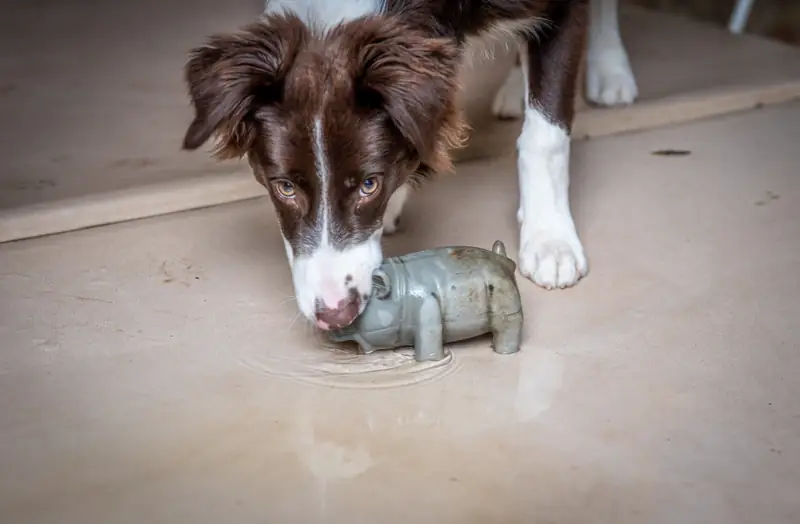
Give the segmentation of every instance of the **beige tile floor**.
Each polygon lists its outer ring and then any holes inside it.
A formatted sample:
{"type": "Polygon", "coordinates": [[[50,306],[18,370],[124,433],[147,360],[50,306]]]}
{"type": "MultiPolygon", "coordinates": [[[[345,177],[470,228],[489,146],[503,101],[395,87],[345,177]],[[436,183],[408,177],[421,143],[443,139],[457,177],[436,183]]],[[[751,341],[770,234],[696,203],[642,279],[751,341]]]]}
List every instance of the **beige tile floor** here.
{"type": "MultiPolygon", "coordinates": [[[[800,518],[800,278],[800,147],[800,103],[650,132],[581,142],[574,148],[574,208],[592,265],[590,276],[574,289],[550,293],[521,282],[527,320],[523,351],[515,356],[495,356],[484,339],[462,344],[440,365],[418,366],[405,351],[358,357],[323,344],[296,315],[284,254],[269,205],[264,199],[48,237],[0,245],[0,514],[3,522],[77,524],[154,522],[385,523],[796,523],[800,518]],[[662,148],[685,148],[690,156],[666,157],[650,154],[662,148]]],[[[386,242],[391,254],[443,244],[490,245],[497,237],[516,248],[514,160],[510,157],[461,165],[458,175],[437,181],[411,203],[403,234],[386,242]]]]}

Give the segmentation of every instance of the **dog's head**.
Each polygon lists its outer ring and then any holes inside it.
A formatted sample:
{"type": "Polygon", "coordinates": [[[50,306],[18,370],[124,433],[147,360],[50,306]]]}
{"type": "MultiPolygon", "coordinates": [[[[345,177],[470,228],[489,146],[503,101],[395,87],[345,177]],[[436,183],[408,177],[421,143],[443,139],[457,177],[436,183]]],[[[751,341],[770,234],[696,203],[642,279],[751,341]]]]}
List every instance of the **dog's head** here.
{"type": "Polygon", "coordinates": [[[277,212],[291,266],[298,305],[303,314],[324,329],[346,326],[362,311],[372,289],[372,272],[381,264],[382,217],[391,194],[405,183],[413,183],[423,173],[450,169],[449,149],[462,141],[464,125],[456,108],[459,49],[454,41],[430,36],[391,17],[375,16],[349,21],[324,32],[312,30],[294,15],[270,15],[234,34],[212,36],[204,45],[193,50],[185,70],[195,116],[185,135],[184,148],[194,150],[213,138],[217,158],[247,157],[258,181],[267,188],[277,212]]]}

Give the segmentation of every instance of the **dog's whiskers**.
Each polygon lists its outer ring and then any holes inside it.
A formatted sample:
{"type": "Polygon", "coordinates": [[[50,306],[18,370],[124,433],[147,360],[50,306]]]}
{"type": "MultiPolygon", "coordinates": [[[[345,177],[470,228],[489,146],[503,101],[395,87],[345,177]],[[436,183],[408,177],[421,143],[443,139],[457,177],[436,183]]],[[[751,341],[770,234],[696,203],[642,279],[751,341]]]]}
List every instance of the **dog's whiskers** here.
{"type": "Polygon", "coordinates": [[[295,301],[295,303],[297,299],[296,296],[290,296],[280,301],[277,305],[281,306],[291,301],[295,301]]]}
{"type": "Polygon", "coordinates": [[[292,331],[293,326],[302,315],[302,312],[298,312],[290,323],[290,324],[287,330],[290,331],[292,331]]]}

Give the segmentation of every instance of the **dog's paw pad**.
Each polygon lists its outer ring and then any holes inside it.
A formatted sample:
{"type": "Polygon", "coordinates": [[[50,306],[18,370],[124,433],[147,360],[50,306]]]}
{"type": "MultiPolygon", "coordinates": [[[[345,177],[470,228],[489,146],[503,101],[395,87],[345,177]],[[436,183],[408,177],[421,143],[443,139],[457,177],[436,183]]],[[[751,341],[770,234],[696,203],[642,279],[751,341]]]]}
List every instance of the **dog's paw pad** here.
{"type": "Polygon", "coordinates": [[[579,241],[576,239],[568,241],[552,237],[542,236],[536,240],[522,241],[519,257],[519,266],[521,274],[538,285],[546,289],[565,288],[573,286],[588,273],[588,264],[579,241]]]}

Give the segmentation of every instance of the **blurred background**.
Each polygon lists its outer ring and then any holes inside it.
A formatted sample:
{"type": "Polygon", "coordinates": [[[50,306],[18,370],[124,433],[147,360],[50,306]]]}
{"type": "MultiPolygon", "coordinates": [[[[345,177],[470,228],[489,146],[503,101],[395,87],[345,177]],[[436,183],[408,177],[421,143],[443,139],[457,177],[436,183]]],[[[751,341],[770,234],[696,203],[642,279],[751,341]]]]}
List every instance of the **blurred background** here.
{"type": "MultiPolygon", "coordinates": [[[[800,3],[796,0],[755,0],[746,27],[747,32],[797,45],[800,45],[800,3]]],[[[673,14],[684,15],[702,21],[727,27],[735,2],[731,0],[621,0],[621,4],[638,6],[673,14]]]]}

